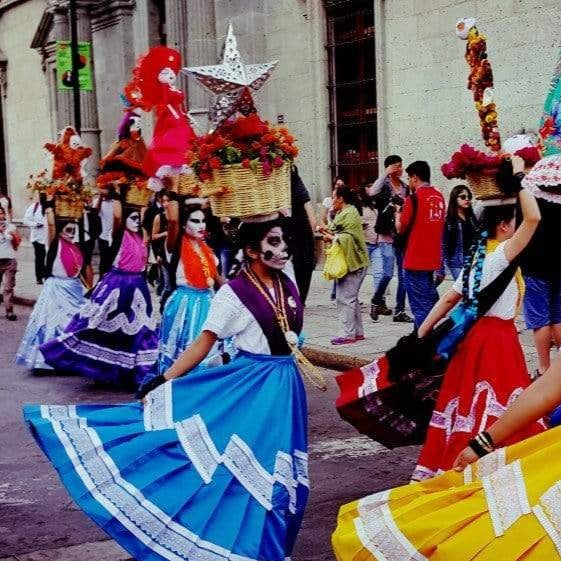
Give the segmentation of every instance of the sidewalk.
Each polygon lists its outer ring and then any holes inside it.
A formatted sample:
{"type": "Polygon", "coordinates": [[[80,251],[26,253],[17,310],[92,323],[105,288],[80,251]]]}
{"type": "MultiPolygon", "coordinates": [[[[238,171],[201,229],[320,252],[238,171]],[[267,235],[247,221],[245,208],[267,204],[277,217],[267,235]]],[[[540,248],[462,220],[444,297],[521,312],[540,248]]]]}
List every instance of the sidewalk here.
{"type": "MultiPolygon", "coordinates": [[[[315,271],[306,309],[304,331],[306,338],[304,351],[307,357],[317,365],[338,370],[342,370],[368,363],[393,346],[398,339],[412,330],[412,324],[394,323],[392,316],[380,316],[379,322],[373,322],[369,315],[371,297],[373,292],[372,277],[368,275],[363,284],[360,295],[363,306],[363,318],[366,340],[354,344],[335,347],[330,344],[330,339],[340,333],[335,302],[330,301],[331,284],[323,279],[321,271],[315,271]]],[[[25,305],[33,305],[39,294],[42,287],[35,283],[33,264],[33,247],[23,244],[18,253],[18,271],[16,285],[16,304],[25,305]]],[[[530,371],[535,370],[537,362],[531,332],[525,329],[521,316],[516,321],[521,333],[521,341],[530,371]]],[[[390,284],[387,304],[391,309],[395,303],[396,282],[394,278],[390,284]]],[[[445,281],[441,287],[441,291],[449,288],[450,283],[445,281]]]]}

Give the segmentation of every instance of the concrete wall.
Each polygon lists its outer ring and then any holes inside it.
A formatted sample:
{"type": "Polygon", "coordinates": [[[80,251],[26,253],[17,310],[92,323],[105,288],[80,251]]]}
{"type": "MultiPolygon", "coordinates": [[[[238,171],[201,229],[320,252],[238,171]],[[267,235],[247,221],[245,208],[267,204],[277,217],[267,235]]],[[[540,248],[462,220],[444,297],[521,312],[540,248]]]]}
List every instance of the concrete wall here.
{"type": "Polygon", "coordinates": [[[327,76],[327,65],[325,48],[325,13],[319,0],[287,0],[280,2],[273,0],[248,1],[242,0],[215,0],[217,39],[220,48],[223,43],[228,23],[232,22],[242,57],[247,64],[279,60],[279,64],[263,88],[254,96],[260,114],[275,125],[280,114],[284,117],[284,125],[297,137],[300,153],[297,162],[300,172],[314,199],[318,202],[329,187],[329,156],[327,76]]]}
{"type": "Polygon", "coordinates": [[[30,173],[42,171],[47,162],[42,146],[45,141],[50,140],[52,123],[50,118],[48,91],[45,77],[41,67],[41,58],[38,52],[30,49],[30,44],[42,15],[46,3],[42,0],[29,0],[2,14],[0,18],[0,48],[8,59],[8,76],[7,97],[4,101],[4,112],[7,152],[8,189],[14,205],[14,217],[22,218],[28,201],[25,187],[30,173]]]}
{"type": "Polygon", "coordinates": [[[477,16],[479,31],[486,35],[490,60],[494,71],[496,100],[499,112],[499,128],[504,139],[522,128],[537,130],[550,77],[557,59],[561,28],[561,3],[557,0],[387,0],[382,3],[383,29],[382,60],[378,60],[378,73],[381,80],[383,99],[379,112],[382,123],[384,154],[400,153],[406,161],[425,159],[435,168],[434,183],[447,188],[455,183],[446,181],[440,173],[440,166],[464,141],[484,149],[471,93],[465,88],[469,69],[463,58],[467,43],[455,37],[454,28],[458,17],[477,16]]]}

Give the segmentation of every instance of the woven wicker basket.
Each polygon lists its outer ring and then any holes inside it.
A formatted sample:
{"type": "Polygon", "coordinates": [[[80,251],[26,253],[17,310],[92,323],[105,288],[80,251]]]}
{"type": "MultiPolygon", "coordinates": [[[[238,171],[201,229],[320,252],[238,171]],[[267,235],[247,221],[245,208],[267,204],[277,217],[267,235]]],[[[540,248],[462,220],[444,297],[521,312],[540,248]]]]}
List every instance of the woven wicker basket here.
{"type": "Polygon", "coordinates": [[[132,183],[126,188],[125,197],[125,203],[129,205],[144,207],[148,205],[153,194],[153,192],[147,188],[146,184],[138,183],[132,183]]]}
{"type": "Polygon", "coordinates": [[[466,174],[467,181],[470,188],[474,194],[475,198],[479,200],[500,199],[504,198],[505,196],[500,187],[494,175],[489,175],[477,173],[466,174]]]}
{"type": "Polygon", "coordinates": [[[198,195],[201,189],[200,190],[199,182],[197,178],[195,172],[190,174],[181,174],[179,177],[178,190],[178,194],[183,196],[198,195]]]}
{"type": "Polygon", "coordinates": [[[281,167],[274,169],[270,176],[264,176],[261,164],[255,173],[252,169],[243,168],[240,164],[229,165],[219,170],[215,170],[213,179],[202,184],[200,193],[204,197],[210,197],[212,211],[215,216],[222,217],[244,217],[272,213],[282,209],[290,207],[290,176],[291,166],[288,162],[281,167]]]}
{"type": "Polygon", "coordinates": [[[55,214],[57,218],[81,219],[84,209],[84,205],[83,201],[74,199],[63,195],[58,195],[54,197],[55,207],[55,214]]]}

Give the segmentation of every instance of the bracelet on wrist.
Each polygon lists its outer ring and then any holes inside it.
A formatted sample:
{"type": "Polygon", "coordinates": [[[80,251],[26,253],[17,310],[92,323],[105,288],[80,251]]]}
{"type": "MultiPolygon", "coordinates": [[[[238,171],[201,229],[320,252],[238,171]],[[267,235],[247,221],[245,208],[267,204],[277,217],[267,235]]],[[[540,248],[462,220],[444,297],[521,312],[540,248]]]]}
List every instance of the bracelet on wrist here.
{"type": "Polygon", "coordinates": [[[468,445],[480,458],[494,451],[494,444],[492,439],[488,432],[483,431],[470,441],[468,445]]]}

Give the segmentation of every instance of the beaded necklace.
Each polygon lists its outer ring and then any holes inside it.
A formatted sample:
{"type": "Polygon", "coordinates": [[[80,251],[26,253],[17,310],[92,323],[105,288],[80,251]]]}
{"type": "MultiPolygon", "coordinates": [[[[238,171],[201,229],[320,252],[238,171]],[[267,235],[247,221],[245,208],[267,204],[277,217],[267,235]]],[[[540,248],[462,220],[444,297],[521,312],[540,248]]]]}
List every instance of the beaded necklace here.
{"type": "Polygon", "coordinates": [[[242,271],[251,283],[258,291],[273,310],[276,319],[284,335],[287,344],[295,358],[300,371],[305,378],[313,385],[322,391],[326,391],[327,387],[324,377],[303,354],[298,347],[298,336],[295,332],[291,330],[286,310],[283,285],[278,275],[275,275],[273,279],[273,287],[275,295],[275,301],[271,296],[268,290],[249,265],[246,265],[242,271]]]}

